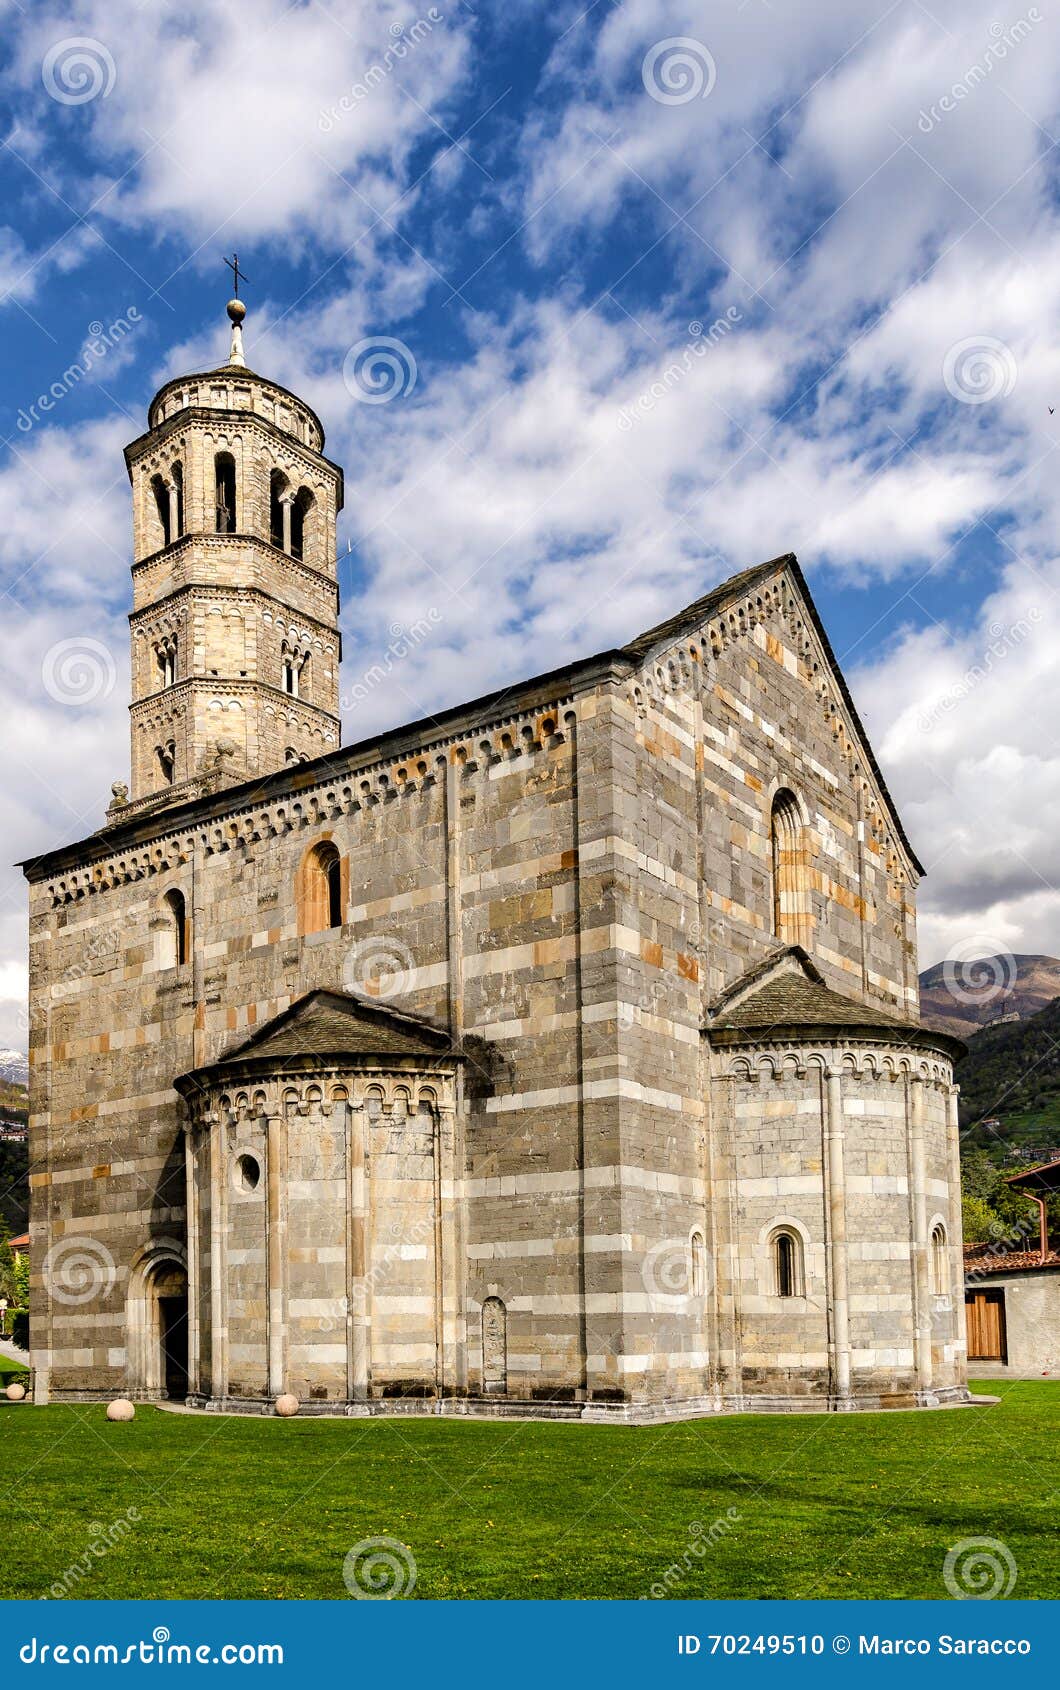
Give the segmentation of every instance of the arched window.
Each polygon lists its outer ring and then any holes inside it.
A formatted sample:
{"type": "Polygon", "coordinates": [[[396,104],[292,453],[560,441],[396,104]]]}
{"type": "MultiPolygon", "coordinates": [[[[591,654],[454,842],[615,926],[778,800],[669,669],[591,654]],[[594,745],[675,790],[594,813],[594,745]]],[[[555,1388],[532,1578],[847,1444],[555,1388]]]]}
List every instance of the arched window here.
{"type": "Polygon", "coordinates": [[[270,540],[273,545],[286,551],[290,551],[291,517],[291,505],[288,480],[281,470],[273,470],[270,477],[270,540]]]}
{"type": "Polygon", "coordinates": [[[703,1234],[698,1229],[692,1232],[690,1242],[690,1262],[689,1283],[692,1295],[698,1297],[704,1295],[706,1290],[706,1248],[703,1234]]]}
{"type": "Polygon", "coordinates": [[[169,492],[161,476],[157,474],[151,478],[151,489],[154,496],[162,537],[162,547],[168,546],[171,542],[170,505],[169,492]]]}
{"type": "Polygon", "coordinates": [[[804,1276],[802,1242],[798,1234],[788,1227],[780,1227],[773,1234],[771,1240],[773,1283],[773,1291],[776,1296],[787,1298],[803,1295],[803,1280],[804,1276]]]}
{"type": "Polygon", "coordinates": [[[807,945],[809,941],[810,919],[809,889],[803,824],[797,799],[789,789],[779,789],[773,800],[770,823],[772,882],[773,928],[776,937],[789,944],[807,945]]]}
{"type": "Polygon", "coordinates": [[[220,452],[215,455],[215,531],[220,534],[236,532],[236,471],[234,457],[229,452],[220,452]]]}
{"type": "Polygon", "coordinates": [[[166,894],[164,901],[168,924],[163,934],[164,951],[169,960],[169,966],[182,966],[186,963],[188,954],[188,926],[185,897],[181,891],[174,889],[166,894]]]}
{"type": "Polygon", "coordinates": [[[176,679],[177,639],[175,635],[166,635],[155,648],[159,688],[164,689],[175,684],[176,679]]]}
{"type": "Polygon", "coordinates": [[[297,559],[304,558],[310,515],[315,500],[309,489],[303,486],[298,490],[291,507],[290,554],[297,559]]]}
{"type": "Polygon", "coordinates": [[[170,740],[156,748],[157,761],[162,785],[173,784],[175,776],[176,747],[174,741],[170,740]]]}
{"type": "Polygon", "coordinates": [[[298,899],[300,910],[300,929],[303,934],[311,934],[341,927],[343,918],[342,862],[337,847],[330,841],[322,841],[310,850],[302,865],[300,894],[298,899]]]}
{"type": "Polygon", "coordinates": [[[184,532],[184,493],[182,464],[178,461],[171,466],[170,495],[171,499],[170,522],[173,540],[182,536],[184,532]]]}
{"type": "Polygon", "coordinates": [[[930,1238],[930,1260],[931,1290],[933,1295],[944,1296],[948,1294],[948,1259],[946,1229],[940,1221],[933,1226],[930,1238]]]}
{"type": "Polygon", "coordinates": [[[308,688],[309,652],[289,646],[285,639],[281,647],[281,687],[284,692],[296,698],[309,696],[308,688]]]}

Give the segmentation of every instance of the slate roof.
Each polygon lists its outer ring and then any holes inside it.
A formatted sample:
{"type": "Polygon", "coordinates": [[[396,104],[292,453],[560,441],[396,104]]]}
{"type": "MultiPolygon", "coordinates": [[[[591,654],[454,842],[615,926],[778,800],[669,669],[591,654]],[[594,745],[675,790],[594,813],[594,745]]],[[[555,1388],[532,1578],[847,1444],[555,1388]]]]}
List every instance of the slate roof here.
{"type": "Polygon", "coordinates": [[[770,954],[729,987],[713,1007],[705,1031],[720,1042],[736,1042],[757,1032],[815,1029],[869,1034],[890,1033],[902,1042],[940,1046],[952,1054],[963,1053],[961,1041],[903,1020],[874,1005],[853,999],[831,989],[804,948],[789,945],[770,954]]]}
{"type": "Polygon", "coordinates": [[[293,1071],[332,1061],[341,1063],[367,1059],[405,1059],[463,1060],[447,1031],[425,1018],[384,1006],[350,993],[316,990],[306,995],[216,1061],[180,1078],[176,1083],[178,1090],[200,1085],[207,1079],[223,1080],[227,1074],[281,1067],[293,1071]]]}
{"type": "Polygon", "coordinates": [[[19,865],[31,881],[153,838],[159,829],[187,825],[190,816],[205,819],[229,814],[242,803],[264,804],[314,786],[327,770],[327,779],[347,779],[359,768],[384,759],[404,756],[443,735],[475,731],[482,720],[501,708],[507,712],[554,702],[556,691],[576,693],[610,675],[629,675],[656,647],[698,630],[704,618],[783,568],[788,570],[800,594],[897,835],[917,872],[924,872],[908,840],[795,555],[789,552],[732,576],[670,618],[624,644],[532,678],[506,683],[502,688],[430,717],[390,730],[378,738],[345,745],[314,760],[158,810],[139,811],[125,822],[112,823],[95,835],[29,859],[19,865]]]}

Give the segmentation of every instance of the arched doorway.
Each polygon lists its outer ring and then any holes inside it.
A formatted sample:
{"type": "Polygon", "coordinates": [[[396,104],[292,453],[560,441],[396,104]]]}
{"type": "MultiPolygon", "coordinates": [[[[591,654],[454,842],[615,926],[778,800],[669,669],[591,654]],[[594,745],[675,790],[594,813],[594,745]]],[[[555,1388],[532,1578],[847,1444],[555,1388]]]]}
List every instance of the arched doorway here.
{"type": "Polygon", "coordinates": [[[135,1264],[131,1275],[127,1315],[128,1384],[132,1393],[142,1398],[183,1400],[188,1390],[188,1283],[183,1246],[162,1243],[146,1249],[135,1264]]]}

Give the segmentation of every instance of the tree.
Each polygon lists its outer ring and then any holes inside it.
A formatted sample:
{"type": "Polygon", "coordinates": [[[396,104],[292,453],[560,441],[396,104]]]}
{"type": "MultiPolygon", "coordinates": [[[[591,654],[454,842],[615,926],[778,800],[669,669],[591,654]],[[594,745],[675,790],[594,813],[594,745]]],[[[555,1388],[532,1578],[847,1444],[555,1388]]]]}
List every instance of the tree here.
{"type": "Polygon", "coordinates": [[[9,1302],[18,1301],[15,1258],[10,1246],[10,1233],[7,1223],[0,1214],[0,1295],[7,1298],[9,1302]]]}
{"type": "Polygon", "coordinates": [[[1002,1225],[996,1213],[986,1201],[978,1195],[966,1193],[962,1199],[963,1238],[965,1243],[987,1242],[993,1238],[996,1230],[1002,1230],[1002,1225]]]}

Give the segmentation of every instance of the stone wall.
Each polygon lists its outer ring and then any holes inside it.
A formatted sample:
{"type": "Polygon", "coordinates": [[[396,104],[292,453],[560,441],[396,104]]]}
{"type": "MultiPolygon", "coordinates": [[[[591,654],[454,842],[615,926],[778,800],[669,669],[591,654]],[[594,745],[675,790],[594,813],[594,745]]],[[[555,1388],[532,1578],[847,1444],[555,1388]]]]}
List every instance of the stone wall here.
{"type": "Polygon", "coordinates": [[[1007,1358],[1005,1363],[971,1359],[968,1367],[974,1376],[983,1378],[1060,1377],[1060,1276],[1055,1269],[1036,1272],[1028,1270],[1015,1273],[969,1274],[968,1290],[1002,1291],[1004,1300],[1007,1358]]]}
{"type": "Polygon", "coordinates": [[[718,1171],[714,1184],[714,1237],[722,1327],[719,1348],[726,1392],[776,1399],[778,1407],[801,1397],[847,1394],[862,1401],[911,1401],[964,1389],[964,1347],[959,1267],[960,1187],[955,1135],[956,1099],[949,1062],[881,1044],[822,1048],[766,1044],[755,1049],[718,1052],[712,1089],[712,1123],[718,1171]],[[794,1236],[798,1258],[796,1295],[779,1294],[774,1241],[779,1230],[794,1236]],[[946,1231],[946,1261],[941,1283],[933,1276],[931,1230],[940,1223],[946,1231]]]}
{"type": "MultiPolygon", "coordinates": [[[[794,784],[805,803],[813,848],[812,940],[816,958],[840,990],[909,1012],[915,1002],[912,908],[915,871],[894,830],[845,708],[804,625],[794,588],[781,568],[749,610],[741,603],[635,669],[617,654],[576,671],[571,693],[529,689],[494,712],[455,720],[424,742],[396,735],[380,753],[339,752],[329,762],[102,834],[32,870],[34,1261],[72,1234],[103,1242],[114,1264],[100,1298],[81,1312],[51,1302],[52,1383],[57,1390],[117,1389],[122,1382],[124,1310],[133,1262],[147,1239],[184,1233],[183,1113],[172,1079],[215,1058],[318,985],[381,995],[474,1041],[454,1191],[466,1267],[463,1314],[447,1305],[450,1356],[466,1341],[467,1388],[482,1385],[482,1311],[492,1298],[503,1302],[509,1394],[524,1398],[708,1405],[734,1375],[734,1300],[686,1282],[694,1233],[728,1267],[734,1293],[756,1274],[759,1222],[747,1232],[730,1213],[736,1176],[762,1177],[770,1154],[815,1180],[820,1213],[820,1123],[812,1097],[790,1098],[786,1143],[713,1127],[702,1028],[715,993],[773,946],[768,831],[771,790],[794,784]],[[348,900],[342,928],[301,937],[295,889],[306,853],[326,838],[341,852],[348,900]],[[161,967],[165,893],[183,890],[192,922],[186,967],[161,967]]],[[[398,1326],[374,1359],[380,1391],[421,1379],[423,1338],[398,1326]]],[[[237,1359],[248,1379],[262,1376],[254,1254],[233,1293],[247,1328],[237,1359]]],[[[864,1296],[892,1296],[898,1326],[911,1299],[908,1261],[886,1257],[891,1267],[866,1266],[864,1296]]],[[[908,1179],[908,1148],[896,1129],[858,1178],[908,1179]]],[[[788,1354],[763,1327],[755,1380],[772,1391],[788,1354]]],[[[809,1311],[801,1364],[817,1389],[821,1322],[809,1311]]],[[[318,1386],[338,1388],[338,1361],[322,1363],[318,1386]]],[[[410,1150],[406,1178],[419,1181],[420,1152],[410,1150]]],[[[38,1331],[45,1330],[43,1287],[37,1284],[38,1331]]],[[[204,1287],[203,1333],[216,1305],[204,1287]]]]}

